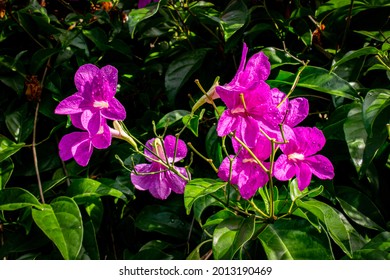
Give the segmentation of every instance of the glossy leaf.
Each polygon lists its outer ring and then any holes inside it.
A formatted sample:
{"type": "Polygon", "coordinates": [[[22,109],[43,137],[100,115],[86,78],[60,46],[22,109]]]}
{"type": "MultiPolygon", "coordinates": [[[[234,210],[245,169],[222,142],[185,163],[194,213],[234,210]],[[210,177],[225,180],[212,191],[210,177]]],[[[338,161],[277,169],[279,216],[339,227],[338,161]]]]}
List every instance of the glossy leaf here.
{"type": "Polygon", "coordinates": [[[369,136],[371,136],[374,132],[376,135],[378,131],[373,131],[374,129],[381,130],[379,129],[385,130],[385,126],[390,120],[389,113],[390,113],[389,109],[390,105],[390,90],[382,89],[375,89],[377,90],[372,90],[368,92],[364,100],[363,105],[363,111],[362,109],[364,124],[369,136]]]}
{"type": "Polygon", "coordinates": [[[32,209],[32,215],[34,220],[37,225],[56,246],[65,260],[72,260],[76,259],[81,249],[83,238],[83,224],[80,210],[72,198],[62,196],[55,199],[49,204],[42,205],[40,209],[32,209]]]}
{"type": "Polygon", "coordinates": [[[37,198],[25,189],[13,187],[14,188],[5,188],[0,190],[0,210],[6,210],[10,211],[32,206],[35,207],[41,207],[41,205],[37,198]]]}
{"type": "Polygon", "coordinates": [[[156,125],[156,129],[160,129],[163,128],[168,127],[176,122],[180,120],[185,116],[189,114],[190,114],[190,112],[186,110],[175,110],[166,114],[160,119],[156,125]]]}
{"type": "Polygon", "coordinates": [[[198,135],[199,127],[199,123],[202,118],[205,111],[203,108],[200,114],[201,115],[192,115],[190,114],[183,117],[182,120],[183,124],[197,137],[198,135]]]}
{"type": "MultiPolygon", "coordinates": [[[[297,87],[310,89],[321,92],[354,100],[359,100],[358,94],[354,88],[346,81],[335,74],[328,71],[322,68],[318,67],[311,66],[307,66],[302,72],[300,78],[298,82],[297,87]]],[[[284,80],[267,80],[267,83],[273,87],[277,87],[283,85],[291,85],[292,87],[295,77],[290,77],[284,80]]]]}
{"type": "Polygon", "coordinates": [[[158,12],[160,5],[160,0],[158,3],[146,6],[146,7],[139,9],[132,9],[129,14],[128,23],[129,31],[131,35],[132,39],[133,38],[135,33],[136,27],[140,22],[145,20],[153,16],[158,12]]]}
{"type": "Polygon", "coordinates": [[[12,160],[9,158],[7,158],[7,159],[0,162],[0,190],[2,190],[6,185],[11,176],[14,169],[14,165],[12,160]]]}
{"type": "Polygon", "coordinates": [[[243,27],[248,19],[248,10],[246,6],[242,0],[232,0],[223,12],[221,17],[221,21],[220,23],[223,31],[225,42],[236,33],[240,29],[243,27]]]}
{"type": "Polygon", "coordinates": [[[10,140],[6,137],[0,134],[0,162],[6,159],[12,155],[17,152],[23,147],[26,145],[23,143],[16,143],[10,140]]]}
{"type": "Polygon", "coordinates": [[[195,71],[199,69],[207,53],[208,49],[199,49],[185,53],[176,59],[172,61],[169,65],[165,75],[165,87],[169,103],[173,104],[175,100],[177,94],[182,87],[188,80],[195,71]]]}
{"type": "Polygon", "coordinates": [[[100,256],[99,249],[96,237],[97,233],[97,232],[92,221],[93,220],[87,219],[83,224],[84,231],[83,240],[83,246],[86,252],[84,253],[92,260],[100,260],[100,256]]]}
{"type": "Polygon", "coordinates": [[[372,55],[378,54],[378,49],[374,47],[365,47],[355,51],[351,51],[344,56],[334,64],[332,66],[332,70],[333,70],[342,64],[353,59],[363,56],[372,55]]]}
{"type": "Polygon", "coordinates": [[[36,75],[41,68],[41,67],[45,65],[52,56],[60,51],[59,49],[47,48],[43,49],[40,49],[32,55],[31,61],[30,72],[36,75]]]}
{"type": "Polygon", "coordinates": [[[212,159],[215,166],[218,167],[221,163],[223,160],[223,155],[221,139],[217,134],[216,131],[216,127],[214,124],[209,130],[206,136],[205,143],[206,153],[208,157],[212,159]]]}
{"type": "Polygon", "coordinates": [[[361,249],[354,252],[352,259],[357,260],[390,260],[390,232],[386,231],[380,233],[372,239],[363,247],[361,249]]]}
{"type": "Polygon", "coordinates": [[[325,233],[317,230],[308,222],[302,219],[294,219],[290,220],[281,220],[277,221],[273,224],[269,224],[260,234],[258,237],[264,249],[268,259],[273,260],[329,260],[334,258],[333,255],[330,243],[325,233]]]}
{"type": "Polygon", "coordinates": [[[34,119],[33,118],[29,111],[29,108],[26,103],[25,105],[6,115],[5,122],[9,131],[18,143],[23,142],[30,136],[33,130],[34,119]]]}
{"type": "Polygon", "coordinates": [[[67,189],[67,194],[74,199],[77,203],[81,203],[88,202],[90,197],[96,198],[102,196],[110,196],[121,199],[125,201],[127,200],[124,194],[120,191],[93,179],[84,178],[82,179],[73,179],[70,185],[67,189]]]}
{"type": "Polygon", "coordinates": [[[298,61],[285,51],[276,48],[270,47],[268,47],[261,50],[264,54],[268,57],[271,64],[271,69],[274,69],[281,66],[286,65],[298,65],[301,63],[298,61]]]}
{"type": "Polygon", "coordinates": [[[136,227],[144,231],[149,232],[156,232],[176,238],[185,240],[188,236],[190,225],[174,211],[175,210],[167,206],[157,205],[146,205],[138,215],[135,222],[136,227]]]}
{"type": "Polygon", "coordinates": [[[208,243],[212,242],[212,240],[210,239],[208,239],[202,242],[194,249],[193,250],[187,257],[186,260],[201,260],[202,258],[201,254],[200,256],[200,251],[203,246],[208,243]]]}
{"type": "Polygon", "coordinates": [[[379,210],[373,202],[365,195],[356,189],[349,187],[337,187],[337,199],[347,216],[353,221],[358,224],[367,228],[383,231],[384,220],[379,210]]]}
{"type": "Polygon", "coordinates": [[[223,259],[233,259],[236,253],[245,243],[251,239],[254,233],[255,227],[255,218],[256,217],[252,216],[245,218],[239,216],[235,216],[224,220],[215,228],[213,235],[213,242],[212,246],[214,259],[220,260],[223,259]]]}
{"type": "Polygon", "coordinates": [[[363,161],[363,156],[367,138],[367,133],[364,126],[362,110],[362,104],[355,103],[353,107],[349,111],[347,119],[344,123],[343,128],[345,136],[346,143],[347,143],[350,155],[353,162],[358,173],[362,167],[363,161]]]}
{"type": "Polygon", "coordinates": [[[199,178],[192,180],[186,185],[184,193],[184,204],[186,209],[186,213],[189,214],[193,205],[196,200],[200,198],[208,195],[211,194],[224,187],[227,183],[222,181],[205,178],[203,179],[199,178]]]}
{"type": "Polygon", "coordinates": [[[346,218],[338,211],[334,208],[329,205],[319,201],[313,199],[307,201],[297,200],[296,202],[297,206],[303,210],[307,210],[318,218],[324,225],[326,229],[330,236],[333,240],[348,256],[352,256],[353,252],[354,251],[361,248],[364,244],[364,240],[354,228],[350,224],[346,218]]]}

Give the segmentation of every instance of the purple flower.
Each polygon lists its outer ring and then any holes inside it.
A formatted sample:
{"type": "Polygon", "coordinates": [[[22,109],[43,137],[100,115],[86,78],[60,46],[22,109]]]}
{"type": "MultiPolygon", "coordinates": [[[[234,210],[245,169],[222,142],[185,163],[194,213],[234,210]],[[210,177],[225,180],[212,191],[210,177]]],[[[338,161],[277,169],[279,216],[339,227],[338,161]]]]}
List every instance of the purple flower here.
{"type": "Polygon", "coordinates": [[[91,64],[85,64],[78,69],[75,75],[75,84],[77,89],[76,93],[60,102],[55,110],[55,114],[67,114],[71,115],[71,118],[76,118],[80,121],[82,128],[86,129],[91,135],[97,134],[101,128],[102,119],[119,120],[124,120],[126,116],[126,111],[120,102],[114,97],[116,90],[118,79],[118,72],[116,68],[109,65],[105,66],[100,69],[96,66],[91,64]]]}
{"type": "Polygon", "coordinates": [[[146,142],[146,147],[144,151],[147,160],[152,163],[139,164],[134,167],[135,171],[131,173],[131,180],[135,187],[140,190],[149,190],[153,197],[160,199],[166,199],[172,191],[179,194],[183,194],[187,180],[183,179],[188,177],[185,167],[176,167],[172,165],[186,157],[187,149],[185,142],[171,135],[167,135],[162,143],[159,138],[154,138],[146,142]],[[166,167],[169,163],[181,176],[166,167]]]}
{"type": "MultiPolygon", "coordinates": [[[[245,199],[251,198],[259,188],[263,187],[268,181],[268,175],[249,152],[241,146],[235,141],[233,141],[233,148],[237,155],[226,157],[222,162],[219,168],[218,175],[222,180],[227,181],[231,180],[230,182],[238,186],[241,196],[245,199]]],[[[269,168],[269,163],[262,162],[270,156],[271,152],[271,144],[265,137],[261,136],[258,140],[255,147],[251,150],[260,162],[267,168],[269,168]]]]}
{"type": "Polygon", "coordinates": [[[224,136],[236,130],[236,135],[242,139],[250,147],[254,146],[259,135],[259,122],[266,111],[269,114],[278,114],[276,106],[271,107],[270,103],[272,99],[272,94],[270,88],[265,82],[269,75],[270,71],[270,64],[267,57],[261,52],[253,55],[246,64],[246,57],[248,49],[245,43],[244,45],[240,65],[238,70],[235,76],[230,83],[222,86],[217,86],[215,90],[227,107],[221,116],[218,123],[217,132],[219,136],[224,136]]]}
{"type": "Polygon", "coordinates": [[[321,179],[332,179],[334,176],[334,169],[332,164],[329,159],[321,155],[316,155],[316,153],[322,149],[326,140],[321,130],[316,128],[304,127],[297,127],[293,129],[294,136],[290,138],[288,143],[280,146],[283,153],[279,156],[274,165],[274,176],[279,180],[285,181],[290,179],[294,176],[296,176],[299,190],[304,190],[310,183],[312,175],[313,174],[321,179]]]}
{"type": "Polygon", "coordinates": [[[138,8],[143,8],[147,5],[153,1],[153,2],[157,2],[160,0],[139,0],[138,3],[138,8]]]}
{"type": "MultiPolygon", "coordinates": [[[[111,145],[111,134],[110,129],[104,120],[101,124],[99,130],[96,134],[92,135],[86,131],[80,132],[73,132],[69,134],[63,136],[59,144],[59,154],[62,160],[68,160],[73,157],[78,164],[82,166],[86,166],[89,161],[93,151],[93,148],[104,149],[111,145]]],[[[76,123],[73,123],[76,127],[80,125],[76,123]]]]}

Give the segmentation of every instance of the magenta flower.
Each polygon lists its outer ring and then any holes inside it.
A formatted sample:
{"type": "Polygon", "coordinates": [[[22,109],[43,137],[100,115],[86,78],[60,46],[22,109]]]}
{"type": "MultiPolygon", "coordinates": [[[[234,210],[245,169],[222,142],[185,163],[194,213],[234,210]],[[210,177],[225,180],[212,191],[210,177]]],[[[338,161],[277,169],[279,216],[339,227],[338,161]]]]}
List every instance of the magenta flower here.
{"type": "MultiPolygon", "coordinates": [[[[233,141],[233,147],[237,155],[231,155],[223,160],[219,168],[218,175],[219,178],[227,182],[231,177],[231,183],[237,185],[241,196],[245,199],[249,199],[254,196],[257,190],[265,185],[268,181],[268,175],[247,150],[242,147],[235,141],[233,141]],[[231,158],[233,160],[231,166],[231,158]]],[[[269,168],[269,163],[263,162],[271,155],[271,144],[265,137],[261,136],[258,140],[255,147],[251,150],[260,162],[267,168],[269,168]]]]}
{"type": "MultiPolygon", "coordinates": [[[[101,125],[99,130],[96,134],[92,135],[86,131],[78,132],[73,132],[64,136],[59,143],[59,152],[60,158],[64,161],[74,158],[77,163],[82,166],[86,166],[90,159],[94,148],[100,149],[104,149],[111,145],[111,134],[110,129],[104,120],[101,125]]],[[[80,129],[79,125],[77,122],[73,124],[80,129]]]]}
{"type": "Polygon", "coordinates": [[[153,1],[153,2],[157,2],[160,0],[139,0],[138,3],[138,8],[143,8],[147,5],[153,1]]]}
{"type": "Polygon", "coordinates": [[[118,72],[116,68],[109,65],[105,66],[100,69],[96,66],[91,64],[85,64],[78,69],[75,75],[75,84],[77,89],[76,93],[60,102],[55,110],[55,114],[68,114],[79,119],[82,125],[82,128],[86,129],[91,135],[97,134],[101,127],[102,119],[117,120],[124,120],[126,116],[126,111],[120,102],[114,97],[116,90],[118,79],[118,72]]]}
{"type": "Polygon", "coordinates": [[[270,64],[267,57],[261,52],[253,55],[246,64],[246,56],[248,49],[245,43],[244,45],[240,65],[238,70],[235,76],[230,83],[222,86],[217,86],[215,90],[227,107],[221,116],[218,123],[217,132],[219,136],[224,136],[235,130],[237,136],[243,140],[250,148],[255,145],[260,132],[259,127],[259,122],[262,118],[264,114],[273,115],[278,113],[276,106],[270,106],[272,98],[272,94],[270,88],[265,82],[269,75],[270,71],[270,64]]]}
{"type": "Polygon", "coordinates": [[[152,163],[139,164],[134,167],[135,171],[131,173],[131,180],[135,187],[140,190],[149,190],[153,197],[160,199],[166,199],[172,191],[179,194],[184,193],[184,189],[187,182],[188,176],[185,168],[173,166],[174,163],[184,159],[187,153],[187,148],[184,142],[171,135],[167,135],[162,143],[158,137],[147,141],[145,150],[144,152],[147,160],[152,163]],[[170,165],[175,169],[177,173],[168,169],[166,165],[170,165]],[[178,172],[181,176],[177,174],[178,172]]]}
{"type": "Polygon", "coordinates": [[[297,127],[293,129],[295,136],[290,138],[288,143],[280,146],[283,153],[279,156],[274,165],[274,176],[279,180],[285,181],[290,179],[294,176],[296,176],[299,190],[304,190],[310,183],[312,175],[313,174],[321,179],[332,179],[334,176],[334,169],[332,164],[329,159],[321,155],[316,155],[316,153],[322,149],[326,140],[321,130],[309,127],[297,127]]]}

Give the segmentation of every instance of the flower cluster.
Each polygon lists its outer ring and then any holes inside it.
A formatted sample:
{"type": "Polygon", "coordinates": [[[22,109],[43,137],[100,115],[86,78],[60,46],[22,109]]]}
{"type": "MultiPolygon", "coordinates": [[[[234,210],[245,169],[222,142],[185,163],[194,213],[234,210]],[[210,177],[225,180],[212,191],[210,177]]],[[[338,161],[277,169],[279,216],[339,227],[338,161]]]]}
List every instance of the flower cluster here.
{"type": "Polygon", "coordinates": [[[77,92],[63,100],[59,103],[55,110],[56,114],[70,115],[71,123],[77,128],[83,130],[79,132],[73,132],[64,136],[59,143],[59,153],[62,160],[67,160],[73,157],[79,165],[84,166],[88,164],[94,148],[101,149],[107,148],[111,143],[112,136],[118,135],[118,131],[108,126],[107,120],[124,120],[126,116],[126,112],[123,106],[114,96],[116,92],[118,77],[118,70],[112,66],[108,65],[100,69],[96,66],[91,64],[87,64],[80,67],[77,71],[74,78],[77,92]]]}
{"type": "Polygon", "coordinates": [[[227,106],[226,110],[222,113],[217,126],[217,132],[219,136],[233,135],[232,141],[235,154],[225,158],[219,168],[218,176],[222,179],[238,186],[241,196],[246,199],[251,198],[259,188],[263,187],[273,175],[279,180],[288,180],[296,175],[300,191],[304,189],[310,184],[312,174],[322,179],[332,179],[334,175],[332,163],[323,155],[314,155],[325,145],[325,139],[321,131],[316,128],[304,127],[296,127],[308,116],[309,106],[306,98],[296,98],[291,100],[282,92],[275,88],[272,88],[265,82],[270,73],[270,64],[267,57],[261,52],[254,55],[246,62],[248,47],[244,44],[240,65],[236,74],[230,83],[216,87],[215,92],[227,106]],[[275,162],[274,167],[269,166],[273,162],[266,162],[274,151],[279,148],[283,152],[275,162]]]}

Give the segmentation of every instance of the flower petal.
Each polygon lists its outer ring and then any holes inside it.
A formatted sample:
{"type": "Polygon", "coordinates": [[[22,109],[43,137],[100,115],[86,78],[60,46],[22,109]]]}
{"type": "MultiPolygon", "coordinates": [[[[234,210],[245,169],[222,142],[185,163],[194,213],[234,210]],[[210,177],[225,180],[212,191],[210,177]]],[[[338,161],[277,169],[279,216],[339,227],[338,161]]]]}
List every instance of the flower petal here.
{"type": "Polygon", "coordinates": [[[218,122],[217,127],[217,133],[219,137],[225,136],[236,129],[237,128],[237,124],[240,121],[236,119],[241,117],[231,114],[230,110],[225,110],[222,114],[218,122]]]}
{"type": "Polygon", "coordinates": [[[309,164],[314,175],[321,179],[333,179],[334,175],[334,169],[332,164],[329,159],[322,155],[315,155],[313,156],[307,157],[305,161],[309,164]]]}
{"type": "Polygon", "coordinates": [[[59,154],[61,159],[65,161],[71,159],[73,156],[73,147],[77,145],[81,142],[85,140],[86,137],[88,137],[88,134],[84,132],[72,132],[72,133],[64,135],[60,141],[59,144],[59,154]]]}
{"type": "Polygon", "coordinates": [[[76,93],[66,98],[60,102],[57,106],[55,110],[55,114],[65,114],[63,115],[80,113],[82,112],[82,108],[80,108],[80,105],[83,100],[82,96],[76,93]]]}
{"type": "Polygon", "coordinates": [[[108,119],[113,120],[124,120],[126,117],[126,111],[124,107],[116,98],[113,98],[108,101],[108,108],[105,108],[101,110],[101,112],[102,116],[108,119]]]}
{"type": "Polygon", "coordinates": [[[309,103],[307,99],[305,98],[296,98],[292,100],[290,100],[289,107],[289,112],[286,118],[285,124],[289,125],[290,127],[294,127],[304,120],[308,115],[309,111],[309,103]]]}
{"type": "Polygon", "coordinates": [[[295,165],[291,164],[288,160],[287,156],[285,154],[281,154],[276,161],[275,161],[273,170],[273,174],[277,179],[282,181],[286,181],[290,179],[294,176],[296,172],[296,168],[295,165]]]}
{"type": "Polygon", "coordinates": [[[106,91],[102,92],[103,98],[103,100],[111,100],[114,96],[116,92],[118,81],[118,70],[114,67],[110,65],[106,65],[100,69],[101,79],[107,83],[107,87],[108,87],[106,91]]]}
{"type": "Polygon", "coordinates": [[[301,162],[297,165],[296,170],[296,175],[298,187],[301,191],[308,187],[310,183],[312,175],[312,172],[310,166],[304,162],[301,162]]]}
{"type": "Polygon", "coordinates": [[[309,156],[314,154],[322,149],[325,144],[326,140],[324,136],[322,131],[315,127],[297,127],[293,129],[296,137],[296,144],[299,148],[300,152],[302,152],[305,156],[309,156]]]}
{"type": "MultiPolygon", "coordinates": [[[[173,191],[178,194],[182,194],[184,193],[184,189],[187,182],[182,178],[178,176],[178,175],[171,171],[166,171],[164,174],[164,179],[168,187],[173,191]]],[[[175,169],[181,173],[183,175],[187,177],[187,172],[186,174],[185,168],[181,167],[175,167],[175,169]],[[183,173],[184,171],[184,175],[183,173]]]]}
{"type": "Polygon", "coordinates": [[[79,92],[84,92],[86,91],[90,93],[91,91],[91,85],[93,81],[95,76],[97,76],[100,70],[98,67],[92,64],[86,64],[79,67],[75,74],[74,80],[76,87],[79,92]]]}
{"type": "Polygon", "coordinates": [[[228,156],[230,157],[225,157],[219,167],[218,173],[218,177],[222,180],[228,182],[230,177],[230,169],[232,172],[231,179],[231,183],[233,184],[237,184],[238,180],[238,176],[241,171],[237,167],[237,159],[234,159],[232,163],[232,168],[230,167],[231,163],[230,159],[232,159],[235,157],[232,155],[228,156]]]}
{"type": "Polygon", "coordinates": [[[255,194],[258,189],[262,187],[267,183],[268,179],[267,175],[261,168],[258,164],[254,163],[247,163],[241,165],[242,169],[242,172],[240,172],[237,185],[239,186],[239,190],[241,195],[244,199],[249,199],[255,194]]]}
{"type": "Polygon", "coordinates": [[[98,131],[100,132],[91,137],[92,144],[95,148],[102,149],[104,149],[110,146],[111,145],[111,141],[112,139],[110,129],[108,125],[106,123],[104,119],[103,120],[102,125],[100,130],[98,131]]]}
{"type": "Polygon", "coordinates": [[[92,111],[88,109],[87,109],[82,112],[82,113],[80,117],[81,123],[84,129],[86,129],[91,135],[92,136],[98,133],[99,130],[102,122],[102,118],[99,111],[92,111]]]}
{"type": "Polygon", "coordinates": [[[168,157],[168,161],[171,163],[179,161],[183,159],[184,159],[187,154],[187,147],[184,141],[180,139],[176,139],[176,137],[171,135],[167,135],[164,140],[164,144],[166,156],[168,157]]]}

